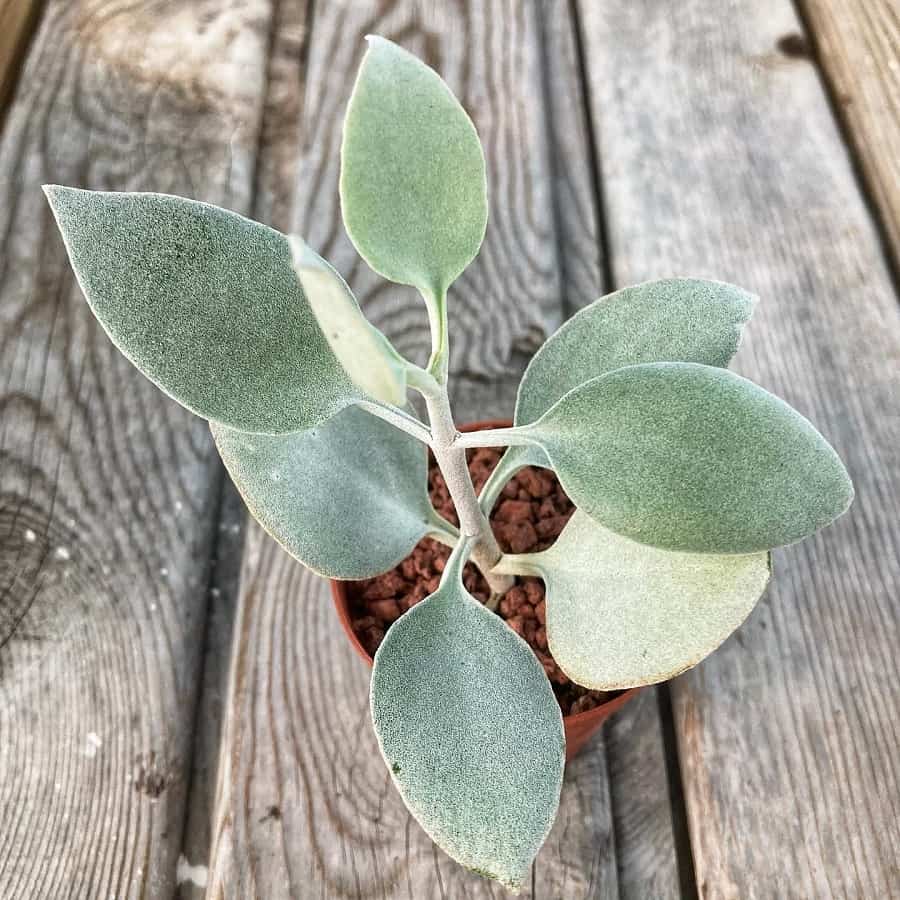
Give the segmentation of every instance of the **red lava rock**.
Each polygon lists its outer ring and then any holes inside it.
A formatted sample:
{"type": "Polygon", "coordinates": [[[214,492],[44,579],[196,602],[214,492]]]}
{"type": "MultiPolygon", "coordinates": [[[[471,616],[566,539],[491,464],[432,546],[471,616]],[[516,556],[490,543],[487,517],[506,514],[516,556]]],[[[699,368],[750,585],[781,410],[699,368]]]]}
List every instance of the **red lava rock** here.
{"type": "Polygon", "coordinates": [[[387,599],[375,600],[369,603],[369,608],[378,620],[382,622],[390,623],[399,618],[402,612],[396,599],[387,599]]]}
{"type": "Polygon", "coordinates": [[[504,618],[508,618],[519,613],[522,607],[526,602],[526,597],[524,589],[521,585],[515,585],[502,597],[499,606],[500,613],[504,618]]]}
{"type": "Polygon", "coordinates": [[[394,570],[369,581],[363,593],[364,599],[375,601],[382,600],[394,596],[407,585],[407,581],[401,574],[394,570]]]}
{"type": "Polygon", "coordinates": [[[527,492],[530,497],[539,498],[543,498],[549,496],[553,490],[556,478],[543,471],[529,467],[522,470],[518,473],[518,480],[522,489],[527,492]]]}
{"type": "Polygon", "coordinates": [[[505,500],[500,505],[496,513],[496,519],[505,522],[522,522],[532,519],[532,503],[519,500],[505,500]]]}
{"type": "Polygon", "coordinates": [[[525,621],[524,617],[520,615],[516,615],[507,619],[507,625],[521,637],[525,638],[525,621]]]}
{"type": "Polygon", "coordinates": [[[508,547],[510,552],[519,554],[531,551],[537,543],[538,537],[534,527],[529,521],[496,523],[495,528],[497,535],[508,547]]]}
{"type": "Polygon", "coordinates": [[[536,523],[536,530],[538,535],[542,538],[546,538],[555,539],[562,532],[570,517],[569,515],[564,515],[560,516],[553,516],[542,520],[536,523]]]}
{"type": "MultiPolygon", "coordinates": [[[[375,578],[348,584],[353,630],[367,651],[373,656],[392,622],[437,589],[450,549],[432,540],[424,539],[414,549],[412,554],[391,571],[375,578]]],[[[492,517],[495,534],[504,552],[523,553],[540,551],[551,545],[565,526],[575,508],[550,470],[526,468],[517,473],[503,489],[500,501],[492,517]]],[[[547,675],[564,715],[583,712],[595,707],[612,695],[586,689],[571,682],[549,653],[546,632],[546,612],[543,582],[537,578],[521,578],[500,600],[497,611],[507,624],[530,644],[547,675]]],[[[442,476],[432,461],[429,471],[429,491],[437,512],[458,526],[458,520],[442,476]]],[[[502,452],[496,448],[479,448],[468,452],[469,465],[476,491],[480,489],[502,452]]],[[[467,564],[462,577],[466,589],[483,603],[491,595],[486,583],[474,565],[467,564]]]]}

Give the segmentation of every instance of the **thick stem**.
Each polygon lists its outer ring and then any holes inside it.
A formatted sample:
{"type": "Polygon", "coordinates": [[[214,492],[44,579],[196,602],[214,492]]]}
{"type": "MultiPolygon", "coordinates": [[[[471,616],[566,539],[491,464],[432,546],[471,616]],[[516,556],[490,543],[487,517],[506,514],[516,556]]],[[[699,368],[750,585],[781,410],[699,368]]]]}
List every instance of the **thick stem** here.
{"type": "Polygon", "coordinates": [[[464,449],[454,444],[458,435],[445,389],[439,395],[425,398],[431,424],[432,448],[437,463],[443,475],[460,521],[460,533],[474,540],[471,557],[483,574],[495,595],[505,593],[513,584],[512,576],[495,574],[490,571],[501,558],[502,552],[494,536],[487,518],[482,511],[474,490],[468,468],[464,449]]]}

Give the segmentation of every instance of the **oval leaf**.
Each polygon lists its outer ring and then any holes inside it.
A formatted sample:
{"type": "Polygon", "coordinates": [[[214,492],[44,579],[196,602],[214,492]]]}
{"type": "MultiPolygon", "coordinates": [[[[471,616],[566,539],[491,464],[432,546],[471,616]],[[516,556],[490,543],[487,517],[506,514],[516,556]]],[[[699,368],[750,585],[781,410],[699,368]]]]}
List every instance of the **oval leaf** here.
{"type": "Polygon", "coordinates": [[[546,625],[550,651],[568,677],[586,687],[602,690],[616,690],[665,681],[697,664],[715,649],[745,620],[766,588],[770,572],[769,554],[727,555],[681,553],[643,545],[606,529],[578,510],[553,546],[544,552],[521,558],[539,570],[547,586],[546,625]]]}
{"type": "Polygon", "coordinates": [[[427,458],[424,446],[410,435],[354,406],[319,426],[289,435],[248,434],[213,422],[212,429],[216,445],[233,480],[255,518],[296,558],[325,577],[358,579],[376,576],[398,564],[427,532],[452,528],[436,516],[427,495],[427,458]]]}
{"type": "Polygon", "coordinates": [[[549,337],[531,360],[519,386],[515,418],[516,424],[527,424],[535,421],[570,390],[591,379],[624,366],[656,362],[691,362],[727,368],[738,347],[742,329],[752,314],[755,298],[746,291],[728,283],[688,278],[673,278],[653,281],[628,287],[605,296],[578,312],[549,337]]]}
{"type": "Polygon", "coordinates": [[[449,286],[474,258],[483,240],[487,218],[485,165],[481,145],[471,120],[441,78],[413,55],[381,37],[371,37],[348,107],[343,134],[340,192],[345,227],[358,251],[375,271],[394,282],[412,285],[439,303],[449,286]]]}
{"type": "MultiPolygon", "coordinates": [[[[606,295],[575,314],[547,339],[530,362],[519,385],[514,422],[517,426],[534,422],[569,391],[587,381],[620,367],[653,362],[691,362],[727,368],[739,344],[742,330],[752,313],[756,297],[740,288],[724,282],[690,278],[671,278],[637,284],[606,295]]],[[[509,447],[507,466],[528,464],[549,467],[549,462],[538,446],[509,447]]]]}
{"type": "Polygon", "coordinates": [[[797,541],[831,522],[849,507],[853,494],[851,482],[838,456],[814,427],[787,404],[745,379],[723,369],[687,363],[658,363],[623,368],[599,377],[571,391],[523,434],[543,447],[564,488],[576,505],[606,527],[640,542],[674,550],[720,553],[753,553],[797,541]]]}
{"type": "Polygon", "coordinates": [[[193,412],[246,431],[276,433],[300,430],[325,420],[359,398],[360,393],[342,369],[326,341],[294,273],[289,245],[282,234],[238,215],[207,204],[161,194],[93,192],[49,185],[45,190],[62,233],[76,275],[93,312],[118,348],[151,380],[193,412]]]}
{"type": "Polygon", "coordinates": [[[466,592],[457,577],[451,577],[435,593],[406,613],[390,628],[375,657],[371,686],[371,713],[382,752],[404,802],[432,839],[458,862],[479,873],[517,890],[551,827],[558,806],[564,763],[564,738],[561,713],[545,673],[528,645],[466,592]]]}
{"type": "Polygon", "coordinates": [[[356,385],[366,394],[384,402],[402,407],[406,402],[406,386],[405,363],[384,335],[365,318],[352,292],[337,271],[297,236],[293,235],[287,237],[291,248],[295,270],[305,295],[332,350],[345,371],[356,385]]]}

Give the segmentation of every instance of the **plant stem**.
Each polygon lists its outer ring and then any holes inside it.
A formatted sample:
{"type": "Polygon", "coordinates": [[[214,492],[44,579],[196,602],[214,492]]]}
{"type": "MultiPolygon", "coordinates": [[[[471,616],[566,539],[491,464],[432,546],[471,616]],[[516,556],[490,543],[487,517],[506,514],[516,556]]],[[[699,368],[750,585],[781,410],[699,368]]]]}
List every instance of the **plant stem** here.
{"type": "Polygon", "coordinates": [[[530,554],[504,554],[502,558],[496,565],[495,571],[511,575],[521,575],[539,577],[543,577],[544,573],[538,561],[542,558],[540,552],[530,554]]]}
{"type": "Polygon", "coordinates": [[[449,348],[446,294],[436,297],[427,296],[423,295],[428,313],[432,344],[432,352],[426,371],[441,385],[446,385],[449,367],[449,348]]]}
{"type": "Polygon", "coordinates": [[[431,426],[432,441],[431,446],[437,463],[443,475],[459,518],[461,535],[473,538],[472,559],[484,575],[494,595],[504,594],[513,584],[513,576],[492,574],[491,569],[503,556],[487,518],[481,510],[472,483],[466,459],[465,449],[455,443],[459,434],[453,419],[446,387],[438,395],[425,398],[431,426]]]}
{"type": "Polygon", "coordinates": [[[361,400],[356,402],[360,408],[371,414],[384,420],[430,446],[432,442],[432,435],[428,428],[416,418],[400,409],[377,402],[366,400],[361,400]]]}
{"type": "Polygon", "coordinates": [[[527,459],[522,452],[509,447],[502,456],[484,484],[479,496],[479,504],[485,516],[489,516],[506,483],[522,468],[527,464],[527,459]]]}
{"type": "Polygon", "coordinates": [[[521,427],[487,429],[457,435],[454,441],[455,446],[461,448],[471,448],[505,446],[525,446],[534,443],[526,435],[525,429],[529,426],[519,426],[521,427]]]}

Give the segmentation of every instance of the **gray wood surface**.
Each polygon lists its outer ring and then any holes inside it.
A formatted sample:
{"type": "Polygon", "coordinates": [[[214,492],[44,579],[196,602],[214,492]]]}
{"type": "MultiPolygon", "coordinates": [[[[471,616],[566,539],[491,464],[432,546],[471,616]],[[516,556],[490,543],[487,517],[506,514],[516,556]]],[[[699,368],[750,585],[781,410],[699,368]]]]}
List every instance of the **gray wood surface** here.
{"type": "MultiPolygon", "coordinates": [[[[586,896],[616,896],[626,900],[664,900],[681,896],[674,832],[685,827],[682,810],[680,822],[674,822],[656,690],[650,690],[611,719],[584,762],[580,759],[569,768],[569,784],[578,785],[573,793],[581,801],[564,804],[561,821],[568,824],[576,813],[597,824],[574,832],[588,836],[589,847],[567,838],[574,833],[564,825],[560,830],[560,851],[590,859],[606,839],[601,829],[612,824],[617,879],[613,879],[605,867],[596,868],[597,881],[586,896]],[[601,772],[596,765],[605,744],[606,768],[601,772]]],[[[545,65],[545,85],[563,306],[568,315],[612,289],[605,263],[600,159],[595,158],[587,93],[583,78],[583,49],[577,16],[569,0],[549,0],[540,4],[545,65]]],[[[537,869],[541,897],[567,897],[566,870],[557,868],[537,869]]],[[[593,872],[588,864],[573,868],[583,874],[593,872]]]]}
{"type": "Polygon", "coordinates": [[[669,764],[668,754],[671,750],[664,741],[658,688],[648,688],[626,706],[605,725],[604,734],[607,751],[612,814],[614,823],[619,893],[620,900],[666,900],[693,896],[693,877],[689,847],[681,848],[675,835],[686,837],[686,823],[683,808],[673,803],[679,788],[668,783],[670,771],[677,783],[677,762],[674,768],[669,764]],[[685,867],[683,875],[678,865],[685,867]]]}
{"type": "Polygon", "coordinates": [[[603,171],[612,272],[620,285],[664,274],[693,274],[731,279],[757,292],[762,298],[736,362],[736,369],[782,396],[813,420],[837,447],[856,482],[857,498],[850,515],[815,539],[776,554],[773,587],[747,624],[712,657],[673,685],[678,743],[701,898],[884,897],[900,895],[898,808],[898,622],[900,519],[900,432],[896,405],[900,390],[900,315],[879,242],[816,71],[808,59],[779,50],[780,39],[801,30],[790,2],[694,0],[680,5],[678,16],[651,0],[611,4],[581,3],[592,108],[603,171]]]}
{"type": "Polygon", "coordinates": [[[840,0],[800,0],[799,5],[810,28],[817,56],[831,90],[834,102],[860,163],[867,186],[884,227],[896,272],[900,272],[900,7],[895,0],[867,0],[853,3],[840,0]]]}
{"type": "MultiPolygon", "coordinates": [[[[423,305],[410,291],[383,283],[358,260],[341,227],[337,198],[339,125],[366,32],[392,36],[439,68],[473,113],[488,154],[491,218],[485,250],[451,295],[454,399],[460,420],[509,415],[524,362],[564,317],[606,290],[667,273],[734,279],[763,297],[736,366],[810,416],[846,459],[859,492],[851,516],[809,543],[777,553],[774,587],[743,629],[699,669],[627,706],[567,771],[560,816],[535,865],[526,898],[900,898],[898,619],[900,600],[900,314],[872,211],[897,254],[897,15],[892,4],[799,0],[809,36],[788,0],[689,0],[673,11],[651,0],[489,0],[275,0],[134,4],[118,0],[49,0],[0,129],[0,897],[446,898],[505,898],[497,886],[464,872],[434,846],[404,809],[381,762],[368,717],[368,674],[340,631],[325,584],[293,561],[251,522],[222,476],[205,424],[171,403],[115,352],[80,298],[38,185],[47,180],[98,188],[171,191],[216,202],[304,236],[347,275],[368,313],[402,351],[423,362],[428,341],[423,305]]],[[[13,47],[23,50],[27,4],[0,0],[0,97],[13,47]]]]}
{"type": "Polygon", "coordinates": [[[53,181],[97,188],[173,191],[248,210],[266,54],[267,3],[165,2],[143,7],[117,0],[49,3],[30,51],[0,137],[0,898],[169,898],[173,893],[191,749],[204,621],[209,550],[215,525],[220,471],[205,423],[189,415],[139,375],[104,336],[81,297],[39,185],[53,181]]]}
{"type": "MultiPolygon", "coordinates": [[[[211,897],[454,897],[505,897],[495,884],[466,873],[435,848],[405,810],[381,761],[368,718],[368,671],[352,653],[336,621],[325,585],[283,554],[257,527],[250,525],[246,550],[210,872],[211,897]]],[[[294,217],[295,229],[346,274],[367,312],[403,351],[422,361],[428,329],[420,301],[404,289],[382,283],[358,259],[340,227],[337,190],[340,123],[365,33],[374,31],[399,40],[438,67],[475,117],[488,157],[492,217],[483,254],[452,294],[451,313],[455,406],[461,419],[511,414],[518,377],[527,358],[562,318],[562,289],[547,112],[543,88],[538,6],[530,4],[367,4],[347,2],[316,5],[309,39],[294,217]]],[[[603,746],[599,741],[569,772],[561,817],[536,865],[530,896],[617,897],[614,845],[603,746]]],[[[593,216],[591,196],[583,199],[584,217],[593,216]]]]}
{"type": "MultiPolygon", "coordinates": [[[[178,900],[198,900],[206,894],[218,773],[228,693],[235,619],[237,612],[241,565],[248,515],[244,504],[227,475],[223,480],[216,541],[213,552],[211,582],[205,645],[203,651],[203,679],[196,722],[191,778],[182,844],[182,860],[178,880],[178,900]]],[[[303,0],[275,0],[269,25],[267,69],[253,184],[251,217],[284,231],[289,230],[296,166],[307,29],[307,3],[303,0]]]]}

